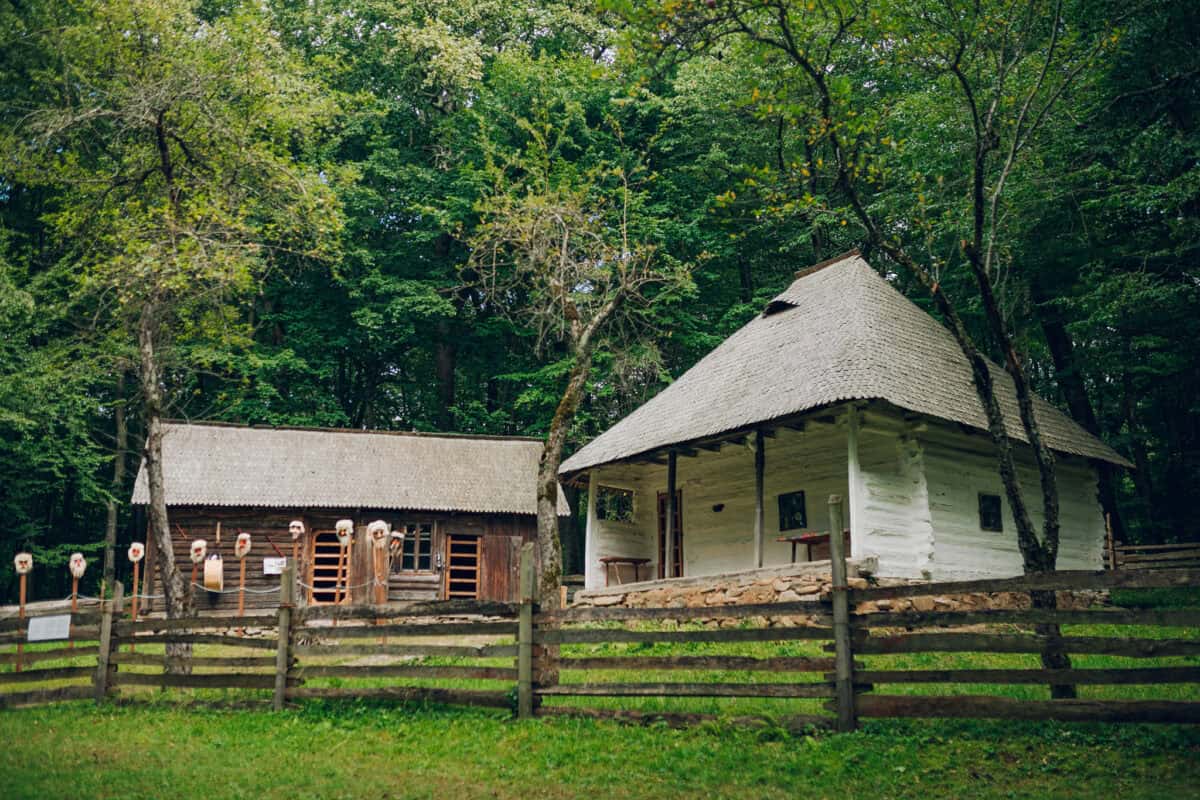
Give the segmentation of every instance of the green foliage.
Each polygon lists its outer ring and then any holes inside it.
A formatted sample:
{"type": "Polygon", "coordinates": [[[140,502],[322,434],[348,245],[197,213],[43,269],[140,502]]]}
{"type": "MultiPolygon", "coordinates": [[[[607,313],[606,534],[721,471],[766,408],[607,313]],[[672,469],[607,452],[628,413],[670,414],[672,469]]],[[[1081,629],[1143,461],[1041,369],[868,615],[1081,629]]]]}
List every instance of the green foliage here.
{"type": "MultiPolygon", "coordinates": [[[[1029,47],[994,97],[1001,151],[1015,139],[1022,96],[1040,103],[1071,78],[1004,180],[993,247],[1001,303],[1037,388],[1089,424],[1077,401],[1090,406],[1096,431],[1138,466],[1115,485],[1127,539],[1197,539],[1193,515],[1200,478],[1199,350],[1200,90],[1197,14],[1185,0],[1063,3],[1061,29],[1050,29],[1042,0],[1025,4],[842,1],[602,2],[458,2],[62,2],[0,3],[0,470],[0,593],[11,597],[9,553],[27,545],[38,553],[34,595],[62,596],[66,571],[49,563],[101,536],[112,468],[114,408],[129,407],[133,467],[141,438],[132,331],[149,307],[156,317],[169,415],[243,422],[541,435],[547,431],[573,362],[567,349],[534,320],[488,300],[467,270],[481,226],[500,207],[529,211],[535,195],[599,211],[595,228],[611,240],[622,180],[628,178],[631,233],[672,271],[686,265],[691,284],[657,295],[600,349],[567,448],[578,447],[655,393],[753,316],[804,267],[863,243],[831,168],[828,131],[842,135],[865,201],[891,234],[934,266],[978,341],[988,341],[960,247],[968,233],[970,121],[952,68],[958,42],[971,41],[958,64],[972,87],[994,86],[999,55],[1029,47]],[[833,103],[826,117],[796,61],[770,40],[781,10],[790,15],[795,45],[826,64],[833,103]],[[1054,34],[1058,67],[1038,90],[1039,55],[1054,34]],[[161,168],[160,114],[175,192],[161,168]],[[1056,330],[1066,332],[1068,352],[1052,347],[1056,330]]],[[[894,284],[924,304],[910,275],[897,271],[894,284]]],[[[141,527],[122,507],[121,540],[141,527]]],[[[1003,159],[992,160],[985,186],[996,188],[1003,159]]],[[[115,499],[128,498],[133,468],[115,499]]]]}

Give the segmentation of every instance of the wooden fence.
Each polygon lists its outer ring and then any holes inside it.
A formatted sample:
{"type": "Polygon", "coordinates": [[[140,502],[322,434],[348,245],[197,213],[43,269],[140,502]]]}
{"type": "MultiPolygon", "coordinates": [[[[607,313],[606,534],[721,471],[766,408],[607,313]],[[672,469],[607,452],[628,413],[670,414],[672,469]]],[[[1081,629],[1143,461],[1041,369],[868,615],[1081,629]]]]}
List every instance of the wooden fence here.
{"type": "MultiPolygon", "coordinates": [[[[280,607],[272,615],[126,620],[120,593],[98,611],[73,614],[71,643],[0,654],[0,706],[145,695],[145,689],[238,689],[237,699],[282,707],[287,703],[323,698],[386,698],[514,708],[518,716],[580,715],[691,724],[717,715],[696,711],[694,698],[722,698],[721,717],[747,701],[779,709],[770,716],[788,725],[823,725],[851,731],[863,717],[951,717],[1172,722],[1200,722],[1200,702],[1184,699],[1095,698],[1068,700],[1016,698],[1004,687],[1068,685],[1077,687],[1200,684],[1200,638],[1171,631],[1200,628],[1200,610],[1031,609],[913,610],[936,604],[899,601],[1014,592],[1200,586],[1200,570],[1063,572],[993,580],[873,587],[847,586],[841,543],[833,543],[833,591],[826,601],[681,608],[581,607],[540,611],[533,600],[532,546],[522,549],[520,603],[448,601],[397,606],[293,607],[290,574],[283,575],[280,607]],[[897,666],[895,656],[910,654],[1038,654],[1046,652],[1113,657],[1112,663],[1066,669],[897,666]],[[195,655],[172,663],[147,645],[222,645],[220,655],[195,655]],[[1149,626],[1153,632],[1130,635],[1061,633],[1058,625],[1149,626]],[[664,701],[647,711],[647,697],[664,701]],[[968,685],[980,693],[959,694],[968,685]]],[[[0,620],[0,644],[22,642],[30,620],[0,620]]]]}
{"type": "Polygon", "coordinates": [[[1200,568],[1200,542],[1185,542],[1170,544],[1139,545],[1116,542],[1108,546],[1107,561],[1110,569],[1125,570],[1140,570],[1200,568]]]}

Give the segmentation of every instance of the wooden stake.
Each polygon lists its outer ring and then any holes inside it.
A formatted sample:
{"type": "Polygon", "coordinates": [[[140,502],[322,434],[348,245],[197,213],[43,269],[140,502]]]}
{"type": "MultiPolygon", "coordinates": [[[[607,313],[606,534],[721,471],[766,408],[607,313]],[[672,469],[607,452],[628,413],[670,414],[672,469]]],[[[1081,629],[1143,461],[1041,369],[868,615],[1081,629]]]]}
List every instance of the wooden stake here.
{"type": "MultiPolygon", "coordinates": [[[[74,577],[73,576],[72,587],[72,595],[71,610],[73,616],[78,610],[78,587],[79,579],[74,577]]],[[[74,649],[73,631],[69,627],[69,640],[68,649],[74,649]]]]}
{"type": "MultiPolygon", "coordinates": [[[[238,612],[239,617],[244,616],[244,599],[246,572],[246,558],[242,557],[240,560],[239,581],[238,612]]],[[[239,635],[244,635],[244,628],[239,628],[239,635]]]]}
{"type": "MultiPolygon", "coordinates": [[[[383,574],[386,563],[387,552],[385,548],[375,546],[372,543],[373,553],[375,581],[374,592],[376,605],[381,606],[387,603],[386,584],[386,575],[383,574]]],[[[379,640],[380,644],[386,644],[386,636],[382,636],[379,640]]],[[[382,618],[376,618],[375,625],[383,624],[382,618]]]]}
{"type": "MultiPolygon", "coordinates": [[[[25,620],[25,610],[27,586],[27,574],[21,574],[19,580],[19,620],[25,620]]],[[[19,640],[17,646],[17,651],[18,659],[15,668],[15,672],[21,672],[23,668],[22,658],[24,649],[24,645],[23,640],[19,640]]]]}
{"type": "MultiPolygon", "coordinates": [[[[339,542],[339,551],[338,566],[335,575],[334,602],[334,606],[340,606],[342,598],[342,580],[347,548],[339,542]]],[[[336,627],[338,623],[337,617],[333,617],[332,626],[336,627]]]]}
{"type": "MultiPolygon", "coordinates": [[[[136,623],[138,618],[139,604],[139,583],[140,561],[136,561],[133,567],[133,584],[131,610],[132,622],[136,623]]],[[[131,653],[135,652],[135,646],[133,642],[133,637],[131,637],[130,650],[131,653]]]]}

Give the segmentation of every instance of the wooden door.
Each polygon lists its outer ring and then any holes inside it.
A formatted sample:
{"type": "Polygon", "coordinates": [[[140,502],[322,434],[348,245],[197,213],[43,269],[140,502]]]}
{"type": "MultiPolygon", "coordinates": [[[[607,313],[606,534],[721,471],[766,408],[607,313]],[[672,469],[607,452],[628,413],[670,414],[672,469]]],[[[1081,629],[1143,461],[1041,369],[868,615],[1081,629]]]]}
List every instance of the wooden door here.
{"type": "MultiPolygon", "coordinates": [[[[683,539],[681,490],[677,490],[674,511],[673,542],[673,568],[671,577],[681,577],[683,573],[683,539]]],[[[658,579],[665,578],[664,567],[666,559],[665,552],[667,503],[667,492],[659,492],[657,496],[657,515],[658,525],[657,548],[658,579]]]]}
{"type": "Polygon", "coordinates": [[[447,533],[445,537],[445,572],[444,595],[446,599],[479,599],[480,580],[482,565],[482,556],[481,537],[477,535],[447,533]]]}

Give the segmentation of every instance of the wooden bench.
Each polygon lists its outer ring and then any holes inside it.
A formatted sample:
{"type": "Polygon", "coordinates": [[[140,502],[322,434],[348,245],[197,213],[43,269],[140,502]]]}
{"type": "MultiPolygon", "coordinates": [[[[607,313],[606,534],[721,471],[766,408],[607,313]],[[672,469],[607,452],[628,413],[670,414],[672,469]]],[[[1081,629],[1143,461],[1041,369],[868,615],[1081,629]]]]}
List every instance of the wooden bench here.
{"type": "MultiPolygon", "coordinates": [[[[814,545],[824,545],[828,548],[830,532],[812,531],[788,536],[777,537],[776,541],[791,543],[791,562],[796,564],[797,547],[803,544],[806,548],[806,561],[812,561],[812,549],[814,545]]],[[[849,553],[850,545],[850,529],[844,529],[843,534],[847,553],[849,553]]]]}

